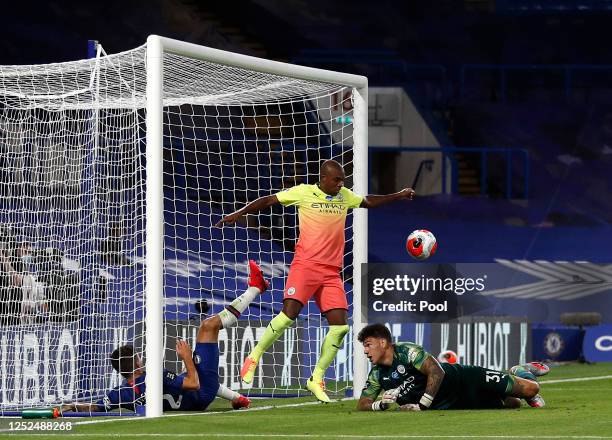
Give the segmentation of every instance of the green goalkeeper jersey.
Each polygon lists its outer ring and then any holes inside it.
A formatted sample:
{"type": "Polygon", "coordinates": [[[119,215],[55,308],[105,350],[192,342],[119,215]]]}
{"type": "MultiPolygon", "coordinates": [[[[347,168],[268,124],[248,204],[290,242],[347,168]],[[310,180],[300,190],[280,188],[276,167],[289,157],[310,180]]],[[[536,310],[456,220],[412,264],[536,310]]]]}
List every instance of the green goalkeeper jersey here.
{"type": "MultiPolygon", "coordinates": [[[[442,367],[445,372],[444,378],[430,408],[435,409],[468,408],[496,408],[501,407],[504,397],[512,387],[512,378],[508,374],[479,367],[443,363],[442,367]]],[[[421,346],[411,343],[399,343],[394,345],[394,354],[392,366],[385,366],[375,365],[370,372],[361,396],[374,399],[383,391],[403,386],[403,390],[397,401],[397,404],[418,403],[424,393],[428,377],[419,371],[428,354],[421,346]]]]}

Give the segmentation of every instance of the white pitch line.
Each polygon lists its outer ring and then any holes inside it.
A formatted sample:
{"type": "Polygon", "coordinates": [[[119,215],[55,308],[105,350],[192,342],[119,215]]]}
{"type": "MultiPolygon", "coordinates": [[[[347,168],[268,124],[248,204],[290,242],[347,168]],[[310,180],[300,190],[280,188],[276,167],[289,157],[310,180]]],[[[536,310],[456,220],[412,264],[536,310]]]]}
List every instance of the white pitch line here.
{"type": "Polygon", "coordinates": [[[612,379],[612,375],[608,375],[604,376],[599,376],[591,377],[577,378],[563,379],[551,380],[547,380],[539,381],[540,384],[564,383],[567,382],[575,382],[588,381],[597,380],[612,379]]]}
{"type": "MultiPolygon", "coordinates": [[[[253,408],[237,411],[214,411],[179,413],[168,413],[164,414],[163,418],[172,417],[180,417],[201,416],[221,414],[234,414],[267,410],[271,409],[297,407],[322,404],[319,402],[313,401],[282,405],[271,405],[253,408]]],[[[397,438],[498,438],[539,438],[562,439],[577,439],[581,438],[596,439],[612,439],[612,436],[510,436],[471,436],[467,435],[461,436],[436,436],[432,435],[420,436],[394,435],[397,438]]],[[[210,433],[206,434],[182,434],[174,433],[172,437],[184,437],[205,435],[215,437],[239,436],[246,437],[278,437],[314,438],[325,437],[324,435],[301,435],[297,434],[293,435],[257,434],[226,434],[220,433],[214,434],[210,433]]],[[[74,425],[84,425],[110,423],[129,420],[143,420],[146,418],[140,417],[118,417],[101,420],[92,420],[73,422],[74,425]]],[[[612,375],[577,378],[539,381],[540,384],[547,384],[612,379],[612,375]]],[[[83,434],[71,433],[70,436],[97,436],[120,437],[122,434],[83,434]]],[[[387,438],[387,436],[363,436],[337,435],[338,438],[387,438]]],[[[137,434],[140,436],[163,436],[168,434],[137,434]]],[[[351,398],[345,398],[339,400],[351,400],[351,398]]],[[[29,433],[29,435],[38,435],[33,433],[29,433]]],[[[53,434],[43,434],[52,436],[53,434]]]]}
{"type": "MultiPolygon", "coordinates": [[[[281,405],[271,405],[246,409],[242,409],[238,411],[209,411],[199,412],[177,413],[168,412],[163,414],[163,418],[170,417],[180,417],[201,416],[223,414],[227,415],[234,414],[259,411],[280,408],[286,408],[304,406],[323,404],[317,401],[305,402],[281,405]]],[[[75,422],[73,424],[78,425],[99,424],[103,423],[116,422],[126,420],[146,420],[141,416],[139,417],[118,417],[110,419],[98,420],[91,420],[75,422]]],[[[340,400],[347,400],[346,398],[340,400]]]]}
{"type": "MultiPolygon", "coordinates": [[[[321,403],[314,401],[316,402],[305,402],[282,405],[270,405],[232,412],[228,411],[216,411],[181,413],[165,413],[163,417],[181,417],[198,416],[222,414],[235,414],[239,413],[260,411],[278,408],[285,408],[316,405],[321,403]]],[[[101,420],[91,420],[74,422],[75,425],[84,425],[95,424],[110,423],[128,420],[143,420],[143,417],[118,417],[114,418],[101,420]]],[[[581,378],[575,378],[554,380],[540,381],[539,384],[548,384],[568,382],[589,381],[594,380],[611,379],[612,375],[610,376],[601,376],[581,378]]],[[[340,399],[343,400],[348,400],[351,398],[340,399]]]]}
{"type": "MultiPolygon", "coordinates": [[[[300,439],[317,438],[334,439],[332,438],[345,439],[389,439],[389,435],[374,435],[340,434],[335,435],[325,434],[276,434],[230,433],[191,433],[193,434],[167,433],[99,433],[95,434],[75,433],[36,433],[28,432],[28,436],[59,437],[109,437],[114,438],[131,437],[194,438],[207,438],[216,437],[220,438],[229,437],[256,438],[296,438],[300,439]]],[[[429,434],[419,435],[401,435],[393,434],[392,438],[409,439],[496,439],[586,439],[592,440],[605,439],[612,439],[612,436],[588,435],[433,435],[429,434]]]]}
{"type": "Polygon", "coordinates": [[[548,393],[557,392],[568,392],[566,391],[575,392],[591,392],[595,389],[591,387],[553,387],[551,386],[546,388],[545,392],[546,392],[548,396],[548,393]]]}

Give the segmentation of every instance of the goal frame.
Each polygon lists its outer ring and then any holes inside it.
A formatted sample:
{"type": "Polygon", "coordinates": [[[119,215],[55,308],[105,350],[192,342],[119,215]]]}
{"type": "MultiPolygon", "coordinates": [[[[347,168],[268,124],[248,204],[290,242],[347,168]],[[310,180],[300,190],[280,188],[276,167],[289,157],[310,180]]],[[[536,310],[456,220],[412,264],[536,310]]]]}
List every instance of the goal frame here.
{"type": "MultiPolygon", "coordinates": [[[[147,39],[146,52],[146,212],[146,285],[145,289],[146,307],[146,361],[149,366],[159,366],[155,368],[147,368],[146,385],[147,392],[146,417],[160,417],[163,413],[162,381],[163,349],[163,289],[163,235],[164,228],[163,209],[163,60],[164,52],[258,72],[353,87],[353,158],[354,192],[366,195],[368,187],[368,79],[362,76],[284,63],[220,50],[150,34],[147,39]]],[[[355,398],[366,381],[367,361],[362,351],[358,349],[357,334],[365,324],[362,312],[361,274],[363,264],[367,262],[367,210],[355,210],[353,225],[354,242],[353,247],[353,339],[354,349],[353,393],[355,398]]]]}

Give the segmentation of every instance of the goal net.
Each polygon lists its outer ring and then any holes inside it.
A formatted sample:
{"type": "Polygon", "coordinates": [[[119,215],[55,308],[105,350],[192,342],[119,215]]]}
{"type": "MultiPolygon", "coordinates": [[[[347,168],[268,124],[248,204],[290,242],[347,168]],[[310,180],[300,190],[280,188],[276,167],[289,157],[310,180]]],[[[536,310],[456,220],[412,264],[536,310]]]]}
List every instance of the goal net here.
{"type": "MultiPolygon", "coordinates": [[[[243,360],[260,337],[270,319],[282,309],[282,291],[298,234],[296,209],[279,206],[248,217],[236,225],[214,228],[216,221],[251,201],[301,183],[317,183],[320,162],[332,158],[345,166],[347,186],[364,192],[365,167],[355,154],[358,143],[365,150],[364,109],[356,110],[357,83],[365,87],[365,78],[271,62],[154,37],[143,47],[107,57],[99,48],[96,59],[49,65],[0,67],[0,378],[0,412],[5,415],[26,407],[50,407],[66,402],[96,403],[124,380],[111,368],[110,353],[120,345],[131,344],[147,365],[147,415],[155,415],[161,407],[161,390],[155,383],[163,367],[181,373],[182,366],[173,348],[178,337],[194,343],[200,320],[219,311],[246,288],[247,259],[259,261],[272,287],[244,312],[237,327],[220,332],[220,383],[244,393],[276,396],[299,395],[317,360],[327,326],[313,302],[305,307],[299,320],[264,355],[252,386],[240,383],[239,371],[243,360]]],[[[353,313],[353,281],[358,274],[366,239],[362,221],[348,216],[343,279],[353,313]]],[[[343,396],[352,388],[354,360],[350,334],[326,376],[332,395],[343,396]]]]}

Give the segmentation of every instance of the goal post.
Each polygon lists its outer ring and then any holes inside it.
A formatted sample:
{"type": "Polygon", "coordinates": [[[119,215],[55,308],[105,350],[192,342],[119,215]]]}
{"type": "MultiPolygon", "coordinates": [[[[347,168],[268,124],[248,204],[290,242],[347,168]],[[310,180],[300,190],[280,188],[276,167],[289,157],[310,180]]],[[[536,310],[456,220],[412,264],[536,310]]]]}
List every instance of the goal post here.
{"type": "MultiPolygon", "coordinates": [[[[366,194],[368,187],[368,153],[368,110],[367,77],[283,63],[219,50],[158,36],[152,35],[147,38],[147,148],[148,160],[154,159],[151,155],[161,158],[163,146],[162,129],[163,83],[163,59],[165,52],[219,64],[286,77],[348,86],[353,88],[353,160],[354,190],[359,194],[366,194]]],[[[148,253],[160,245],[155,239],[163,229],[163,216],[158,204],[163,203],[163,188],[157,183],[163,180],[160,162],[155,169],[148,168],[147,216],[147,240],[147,266],[155,268],[162,266],[163,249],[153,253],[148,253]]],[[[353,227],[354,242],[353,255],[353,327],[354,343],[358,331],[362,326],[360,291],[361,264],[367,262],[367,212],[355,212],[353,227]]],[[[147,280],[147,328],[155,327],[157,322],[163,319],[161,307],[157,306],[151,307],[151,301],[158,305],[163,301],[159,294],[164,291],[158,288],[158,282],[164,283],[160,274],[149,270],[147,280]]],[[[362,351],[357,348],[354,352],[353,388],[355,397],[366,381],[367,361],[362,351]]],[[[163,348],[158,345],[163,339],[159,333],[147,330],[147,360],[157,365],[163,365],[163,348]]],[[[147,387],[153,396],[161,396],[162,380],[160,369],[155,374],[147,377],[147,387]]],[[[162,414],[161,400],[153,402],[147,397],[147,416],[156,417],[162,414]]]]}
{"type": "MultiPolygon", "coordinates": [[[[353,232],[355,239],[353,251],[354,262],[353,283],[353,314],[352,318],[354,355],[353,374],[353,396],[356,400],[366,383],[368,371],[368,361],[357,338],[359,332],[367,323],[362,309],[367,293],[362,291],[362,267],[368,260],[368,219],[366,210],[355,210],[353,232]]],[[[354,191],[365,196],[368,192],[368,144],[368,95],[367,86],[356,88],[353,92],[353,99],[355,124],[353,136],[354,140],[354,191]]]]}
{"type": "MultiPolygon", "coordinates": [[[[367,78],[251,57],[152,35],[142,47],[110,56],[99,50],[96,59],[38,66],[0,66],[0,157],[3,171],[0,181],[0,238],[2,287],[0,297],[0,368],[2,374],[1,415],[26,407],[44,407],[68,401],[94,404],[122,380],[110,366],[109,353],[119,345],[132,344],[146,362],[146,415],[153,418],[163,414],[162,368],[180,372],[181,365],[173,346],[177,337],[194,343],[200,319],[219,311],[244,290],[249,257],[259,262],[272,284],[270,290],[255,300],[234,329],[220,331],[220,382],[243,393],[275,396],[306,395],[302,388],[317,360],[326,325],[314,303],[307,305],[293,327],[263,356],[252,386],[239,383],[240,363],[261,336],[269,320],[282,309],[282,291],[298,234],[296,209],[279,206],[247,217],[243,223],[218,229],[212,226],[223,216],[253,200],[300,183],[316,183],[321,161],[334,158],[346,168],[346,185],[359,194],[367,194],[367,78]],[[25,305],[18,311],[7,304],[16,298],[25,305]],[[203,301],[208,309],[196,313],[193,303],[203,301]],[[21,255],[34,257],[30,263],[18,263],[21,255]]],[[[333,395],[358,394],[366,379],[367,362],[355,337],[362,326],[360,266],[367,261],[367,212],[357,209],[347,219],[343,277],[350,301],[352,329],[326,377],[333,395]]]]}

